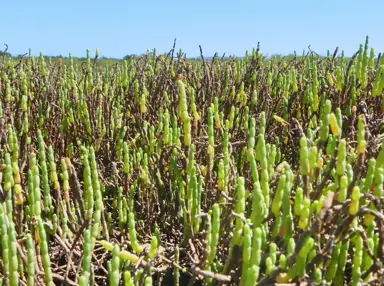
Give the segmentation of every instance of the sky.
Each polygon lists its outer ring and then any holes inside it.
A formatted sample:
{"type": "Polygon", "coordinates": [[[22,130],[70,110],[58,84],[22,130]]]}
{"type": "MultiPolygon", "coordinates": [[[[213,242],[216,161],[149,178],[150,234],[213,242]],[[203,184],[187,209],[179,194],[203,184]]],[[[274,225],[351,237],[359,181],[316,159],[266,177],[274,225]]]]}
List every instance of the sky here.
{"type": "Polygon", "coordinates": [[[368,34],[371,47],[375,48],[375,53],[384,52],[384,23],[382,17],[384,10],[384,0],[348,1],[327,0],[319,1],[282,1],[225,1],[151,1],[98,1],[74,0],[60,1],[11,1],[3,0],[1,4],[0,25],[0,50],[4,50],[6,42],[12,55],[26,54],[30,48],[34,56],[41,52],[48,56],[69,56],[84,57],[88,48],[94,56],[95,49],[99,49],[100,56],[119,58],[132,54],[140,55],[156,47],[157,53],[164,53],[171,50],[175,37],[177,41],[176,47],[186,53],[187,57],[199,57],[199,45],[201,45],[205,56],[212,56],[216,53],[230,55],[242,56],[260,43],[260,51],[266,55],[279,54],[283,55],[292,54],[295,50],[299,55],[311,45],[311,49],[324,56],[329,49],[333,53],[336,46],[345,51],[346,56],[352,55],[365,40],[368,34]]]}

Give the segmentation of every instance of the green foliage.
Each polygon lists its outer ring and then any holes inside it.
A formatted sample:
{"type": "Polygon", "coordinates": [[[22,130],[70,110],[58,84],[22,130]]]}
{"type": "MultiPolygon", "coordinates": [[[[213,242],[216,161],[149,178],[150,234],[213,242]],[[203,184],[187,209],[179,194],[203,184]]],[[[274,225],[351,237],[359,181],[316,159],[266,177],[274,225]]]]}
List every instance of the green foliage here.
{"type": "Polygon", "coordinates": [[[236,57],[187,60],[181,49],[172,55],[157,55],[155,49],[140,57],[130,55],[121,60],[104,59],[88,51],[83,59],[38,56],[21,59],[4,57],[0,64],[0,173],[1,177],[0,226],[0,272],[4,285],[158,285],[160,279],[171,285],[217,285],[218,281],[231,285],[264,285],[305,282],[317,285],[357,285],[373,283],[382,284],[383,259],[384,191],[383,95],[384,83],[384,61],[375,57],[374,50],[368,47],[368,38],[355,57],[348,59],[336,53],[323,58],[315,54],[265,57],[256,48],[241,58],[236,57]]]}

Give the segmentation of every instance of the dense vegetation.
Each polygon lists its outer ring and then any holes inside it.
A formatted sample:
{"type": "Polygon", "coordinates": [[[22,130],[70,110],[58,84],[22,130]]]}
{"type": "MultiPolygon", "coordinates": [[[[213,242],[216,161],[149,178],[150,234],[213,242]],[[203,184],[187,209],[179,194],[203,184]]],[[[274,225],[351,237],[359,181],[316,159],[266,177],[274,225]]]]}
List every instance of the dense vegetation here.
{"type": "Polygon", "coordinates": [[[89,55],[81,65],[74,65],[71,56],[65,64],[61,59],[48,60],[43,57],[5,58],[0,62],[0,121],[1,182],[0,187],[1,281],[5,285],[270,285],[274,283],[305,282],[314,285],[383,285],[384,259],[384,146],[382,142],[384,101],[384,60],[368,47],[368,38],[352,58],[347,59],[337,50],[323,58],[311,51],[299,58],[265,58],[258,48],[241,58],[186,60],[181,53],[174,54],[174,47],[167,56],[150,53],[113,64],[101,64],[89,55]]]}

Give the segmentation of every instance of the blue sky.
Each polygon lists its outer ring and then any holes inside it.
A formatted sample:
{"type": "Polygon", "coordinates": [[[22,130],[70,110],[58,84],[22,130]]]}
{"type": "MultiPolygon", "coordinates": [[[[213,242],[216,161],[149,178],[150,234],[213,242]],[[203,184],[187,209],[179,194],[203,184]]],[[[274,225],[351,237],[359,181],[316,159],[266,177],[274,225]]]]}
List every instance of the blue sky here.
{"type": "Polygon", "coordinates": [[[75,56],[84,56],[88,47],[94,55],[94,50],[98,48],[101,56],[121,58],[128,54],[144,54],[147,48],[155,48],[160,53],[167,52],[171,49],[174,38],[177,38],[177,48],[181,48],[191,58],[199,55],[199,45],[202,45],[205,56],[211,56],[215,53],[242,56],[246,50],[251,50],[260,40],[261,50],[264,54],[289,54],[296,50],[299,54],[310,45],[313,50],[321,54],[326,54],[327,49],[333,50],[337,46],[344,50],[347,56],[353,54],[364,41],[367,34],[370,38],[370,46],[374,46],[376,54],[384,51],[384,23],[382,19],[384,8],[384,0],[372,1],[332,1],[328,0],[318,1],[224,1],[154,1],[150,0],[142,1],[72,1],[18,1],[14,0],[1,2],[0,31],[0,50],[4,50],[3,43],[8,43],[10,54],[17,55],[27,52],[30,47],[33,54],[58,55],[67,56],[70,52],[75,56]]]}

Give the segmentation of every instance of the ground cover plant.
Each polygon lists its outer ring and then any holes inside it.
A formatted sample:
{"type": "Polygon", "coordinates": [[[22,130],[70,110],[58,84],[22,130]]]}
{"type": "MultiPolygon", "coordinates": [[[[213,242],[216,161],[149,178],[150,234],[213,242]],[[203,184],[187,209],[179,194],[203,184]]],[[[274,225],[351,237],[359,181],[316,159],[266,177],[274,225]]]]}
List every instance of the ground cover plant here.
{"type": "Polygon", "coordinates": [[[71,56],[66,60],[27,56],[16,59],[3,56],[0,60],[0,240],[0,272],[2,285],[271,285],[289,283],[307,285],[382,285],[384,268],[384,170],[383,119],[384,59],[368,46],[368,37],[351,59],[338,50],[321,57],[313,51],[288,58],[267,58],[256,48],[242,57],[204,59],[202,49],[200,60],[188,60],[173,48],[168,54],[158,55],[154,52],[111,64],[99,64],[97,54],[75,65],[71,56]]]}

